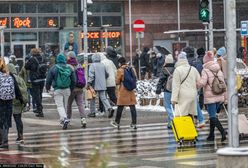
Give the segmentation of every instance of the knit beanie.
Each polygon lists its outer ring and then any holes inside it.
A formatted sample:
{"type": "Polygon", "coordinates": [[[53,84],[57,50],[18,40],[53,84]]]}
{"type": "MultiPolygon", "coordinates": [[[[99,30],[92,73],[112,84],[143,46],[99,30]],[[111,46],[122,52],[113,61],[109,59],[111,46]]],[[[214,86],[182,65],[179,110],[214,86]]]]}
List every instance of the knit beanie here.
{"type": "Polygon", "coordinates": [[[222,47],[217,50],[217,54],[218,56],[222,56],[226,55],[226,48],[224,47],[222,47]]]}
{"type": "Polygon", "coordinates": [[[74,51],[70,51],[67,53],[67,57],[72,57],[76,58],[76,55],[74,51]]]}
{"type": "Polygon", "coordinates": [[[178,60],[187,60],[187,54],[186,53],[182,51],[178,56],[178,60]]]}
{"type": "Polygon", "coordinates": [[[64,55],[63,54],[59,54],[56,59],[56,63],[62,63],[66,64],[66,59],[64,55]]]}
{"type": "Polygon", "coordinates": [[[208,51],[205,55],[203,59],[203,63],[206,63],[210,61],[214,61],[214,56],[212,51],[208,51]]]}
{"type": "Polygon", "coordinates": [[[168,64],[173,64],[174,62],[173,56],[170,54],[168,54],[165,59],[165,65],[168,64]]]}

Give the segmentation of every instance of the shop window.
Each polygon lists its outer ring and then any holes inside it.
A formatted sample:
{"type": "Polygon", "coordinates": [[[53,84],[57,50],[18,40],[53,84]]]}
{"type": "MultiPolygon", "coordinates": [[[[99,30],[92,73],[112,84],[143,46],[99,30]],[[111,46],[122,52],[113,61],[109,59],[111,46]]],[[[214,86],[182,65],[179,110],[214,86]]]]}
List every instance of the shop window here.
{"type": "Polygon", "coordinates": [[[6,32],[4,34],[4,41],[6,42],[10,42],[10,33],[6,32]]]}
{"type": "Polygon", "coordinates": [[[5,3],[3,4],[2,2],[0,5],[0,13],[9,13],[9,4],[5,3]]]}
{"type": "Polygon", "coordinates": [[[11,20],[11,27],[14,28],[18,28],[16,29],[23,28],[35,28],[37,27],[36,18],[36,17],[12,17],[11,20]]]}
{"type": "Polygon", "coordinates": [[[103,19],[103,25],[107,25],[108,24],[114,26],[121,26],[121,16],[104,16],[103,19]]]}
{"type": "Polygon", "coordinates": [[[12,41],[37,41],[37,33],[33,32],[27,32],[23,33],[12,33],[12,41]]]}
{"type": "Polygon", "coordinates": [[[42,46],[49,44],[58,44],[59,42],[59,33],[57,32],[39,32],[39,44],[42,46]]]}
{"type": "Polygon", "coordinates": [[[60,27],[75,27],[76,24],[77,26],[77,18],[75,17],[60,17],[60,27]]]}
{"type": "Polygon", "coordinates": [[[89,11],[93,13],[101,12],[101,9],[102,3],[93,3],[95,4],[88,5],[88,11],[89,11]]]}
{"type": "Polygon", "coordinates": [[[60,13],[76,13],[77,11],[77,4],[75,2],[71,2],[69,3],[60,3],[59,5],[60,11],[59,9],[60,13]]]}
{"type": "Polygon", "coordinates": [[[56,17],[39,17],[38,20],[38,27],[41,28],[49,28],[58,27],[58,18],[56,17]]]}
{"type": "Polygon", "coordinates": [[[101,27],[101,18],[96,16],[88,16],[87,23],[88,21],[88,27],[101,27]]]}
{"type": "Polygon", "coordinates": [[[50,3],[44,2],[40,3],[38,5],[38,13],[58,13],[58,4],[56,3],[48,2],[50,3]]]}
{"type": "Polygon", "coordinates": [[[103,12],[121,12],[121,5],[122,7],[121,3],[104,3],[101,5],[102,11],[103,12]]]}
{"type": "Polygon", "coordinates": [[[24,7],[23,3],[14,3],[16,4],[11,4],[11,13],[24,13],[24,7]]]}
{"type": "Polygon", "coordinates": [[[7,26],[5,27],[9,28],[9,18],[7,17],[0,17],[0,26],[7,26]]]}
{"type": "Polygon", "coordinates": [[[36,13],[37,11],[36,12],[37,7],[37,3],[25,3],[24,5],[25,9],[25,13],[36,13]]]}

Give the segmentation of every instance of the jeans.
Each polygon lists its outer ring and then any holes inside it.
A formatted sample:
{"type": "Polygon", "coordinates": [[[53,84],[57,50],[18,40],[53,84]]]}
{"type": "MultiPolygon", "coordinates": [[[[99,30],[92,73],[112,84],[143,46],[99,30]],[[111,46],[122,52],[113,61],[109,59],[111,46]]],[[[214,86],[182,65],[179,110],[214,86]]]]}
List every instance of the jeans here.
{"type": "Polygon", "coordinates": [[[2,130],[0,127],[1,140],[0,144],[4,144],[8,143],[8,136],[9,130],[9,126],[5,125],[4,125],[2,130]]]}
{"type": "Polygon", "coordinates": [[[220,104],[221,103],[214,103],[210,104],[207,104],[207,110],[209,114],[209,118],[216,118],[216,116],[217,110],[220,104]]]}
{"type": "Polygon", "coordinates": [[[67,107],[68,101],[70,94],[70,89],[68,88],[66,89],[58,89],[54,91],[54,95],[55,103],[57,107],[58,112],[60,117],[61,122],[62,121],[66,119],[67,119],[66,109],[67,107]]]}
{"type": "Polygon", "coordinates": [[[172,109],[171,108],[171,93],[169,92],[164,92],[164,106],[168,116],[168,126],[170,126],[171,122],[172,121],[174,116],[173,113],[172,109]]]}
{"type": "Polygon", "coordinates": [[[67,112],[67,118],[70,119],[71,119],[72,113],[72,104],[74,100],[75,100],[78,107],[78,108],[80,115],[81,118],[86,118],[85,111],[83,103],[83,91],[72,91],[68,99],[67,112]]]}
{"type": "MultiPolygon", "coordinates": [[[[137,122],[137,115],[135,105],[130,105],[129,107],[131,112],[132,124],[136,124],[137,122]]],[[[116,116],[115,121],[117,124],[120,124],[121,116],[122,116],[122,112],[124,108],[124,106],[118,106],[117,108],[117,112],[116,116]]]]}
{"type": "MultiPolygon", "coordinates": [[[[115,92],[115,87],[107,87],[107,91],[106,91],[108,95],[110,100],[115,104],[117,103],[117,98],[115,92]]],[[[104,107],[100,98],[99,99],[99,108],[101,112],[105,111],[104,107]]]]}
{"type": "Polygon", "coordinates": [[[23,138],[23,125],[22,118],[22,114],[21,113],[19,114],[13,114],[16,125],[17,132],[18,136],[18,138],[23,138]]]}
{"type": "MultiPolygon", "coordinates": [[[[108,110],[112,108],[109,102],[109,101],[106,96],[106,92],[104,91],[95,91],[98,93],[99,97],[101,100],[105,109],[108,110]]],[[[90,103],[90,111],[91,113],[95,113],[95,103],[96,105],[95,101],[95,98],[91,100],[90,103]]]]}
{"type": "Polygon", "coordinates": [[[197,117],[199,121],[199,123],[202,123],[204,121],[204,117],[202,111],[200,107],[199,101],[195,100],[197,101],[197,117]]]}
{"type": "Polygon", "coordinates": [[[33,96],[32,94],[34,100],[34,104],[35,102],[37,107],[38,112],[42,112],[43,107],[42,106],[42,94],[44,86],[44,81],[40,81],[42,82],[33,82],[32,85],[33,96]]]}

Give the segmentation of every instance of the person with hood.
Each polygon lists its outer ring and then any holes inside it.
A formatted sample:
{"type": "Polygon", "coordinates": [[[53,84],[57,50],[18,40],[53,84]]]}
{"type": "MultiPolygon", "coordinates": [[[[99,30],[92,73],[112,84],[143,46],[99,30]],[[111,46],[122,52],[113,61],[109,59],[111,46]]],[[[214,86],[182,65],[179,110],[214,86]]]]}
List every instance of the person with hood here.
{"type": "Polygon", "coordinates": [[[223,45],[223,47],[219,48],[217,51],[216,55],[218,64],[219,64],[222,72],[223,72],[225,80],[226,83],[227,81],[227,56],[226,49],[223,45]]]}
{"type": "MultiPolygon", "coordinates": [[[[104,106],[105,110],[107,110],[109,114],[109,116],[113,115],[114,111],[109,102],[109,101],[106,96],[106,92],[107,88],[106,81],[109,75],[107,72],[105,67],[103,63],[99,62],[101,61],[100,55],[99,53],[95,53],[92,57],[92,59],[93,63],[91,64],[89,68],[88,81],[87,88],[92,87],[96,91],[104,106]]],[[[88,114],[88,117],[93,117],[97,116],[95,114],[96,109],[95,104],[95,98],[90,101],[90,114],[88,114]]]]}
{"type": "Polygon", "coordinates": [[[168,116],[168,123],[167,127],[168,129],[172,129],[171,122],[173,118],[173,115],[171,107],[171,88],[169,88],[169,86],[172,87],[171,82],[169,85],[170,80],[172,80],[174,69],[175,64],[174,61],[173,57],[170,53],[169,55],[167,55],[165,59],[165,63],[163,68],[160,74],[160,77],[157,86],[156,93],[158,96],[161,92],[162,90],[164,93],[164,106],[168,116]]]}
{"type": "Polygon", "coordinates": [[[70,66],[66,64],[66,58],[63,54],[59,54],[56,59],[56,64],[52,67],[49,70],[46,81],[46,90],[50,92],[51,86],[54,88],[54,98],[60,118],[60,123],[63,124],[63,129],[67,129],[67,127],[69,123],[69,121],[67,117],[66,110],[70,94],[70,90],[73,90],[75,87],[75,75],[73,70],[70,66]]]}
{"type": "MultiPolygon", "coordinates": [[[[111,121],[111,125],[119,129],[120,127],[120,122],[122,114],[122,112],[124,108],[124,106],[129,106],[131,114],[132,121],[130,125],[131,128],[135,130],[137,129],[137,125],[136,127],[137,122],[137,118],[136,109],[135,105],[137,104],[135,95],[134,90],[131,91],[126,89],[123,84],[124,78],[124,73],[125,69],[129,67],[126,62],[126,58],[122,57],[118,59],[119,65],[120,68],[117,70],[116,83],[118,85],[120,85],[118,91],[117,106],[117,111],[116,116],[114,121],[111,121]]],[[[134,68],[133,67],[133,71],[136,77],[137,77],[136,73],[134,68]]]]}
{"type": "Polygon", "coordinates": [[[219,64],[214,61],[214,56],[212,52],[208,51],[203,60],[204,62],[203,69],[200,80],[198,80],[198,87],[204,87],[204,102],[207,106],[207,110],[209,115],[210,123],[210,130],[209,134],[207,138],[208,141],[214,141],[215,136],[214,135],[214,131],[216,126],[220,132],[222,136],[221,140],[222,142],[226,140],[226,132],[220,122],[216,115],[217,110],[220,104],[220,103],[224,102],[225,98],[224,97],[225,93],[217,95],[213,93],[212,89],[212,85],[211,87],[216,74],[218,77],[218,79],[224,82],[224,75],[220,68],[219,64]]]}
{"type": "MultiPolygon", "coordinates": [[[[72,90],[71,91],[70,95],[68,99],[67,110],[67,117],[70,121],[72,114],[72,104],[74,100],[75,100],[78,107],[79,112],[81,120],[81,126],[82,128],[86,128],[86,116],[84,107],[83,102],[84,104],[83,93],[83,88],[84,87],[75,85],[75,88],[72,90]]],[[[71,65],[71,69],[72,67],[74,74],[75,72],[75,76],[77,79],[77,70],[81,70],[80,69],[84,71],[84,70],[81,65],[77,62],[76,57],[76,53],[75,55],[74,51],[71,51],[67,53],[68,60],[67,61],[68,64],[71,65]]],[[[84,78],[85,80],[85,77],[81,77],[84,78]]]]}
{"type": "MultiPolygon", "coordinates": [[[[117,101],[116,92],[115,94],[116,88],[116,81],[115,83],[116,74],[117,70],[114,64],[111,60],[107,59],[107,58],[104,54],[100,53],[99,53],[101,57],[101,63],[104,64],[106,71],[108,75],[108,77],[106,83],[107,90],[106,91],[111,102],[115,105],[116,105],[117,101]]],[[[101,101],[101,99],[99,99],[99,108],[101,111],[105,111],[104,107],[101,101]]],[[[108,117],[111,118],[113,117],[113,113],[109,113],[108,117]]]]}
{"type": "Polygon", "coordinates": [[[150,55],[148,53],[149,49],[148,47],[144,47],[142,54],[141,52],[140,61],[140,67],[141,79],[143,80],[145,77],[146,73],[150,72],[149,71],[149,67],[150,69],[149,63],[150,55]]]}
{"type": "Polygon", "coordinates": [[[17,72],[15,66],[11,63],[9,63],[8,66],[9,71],[12,76],[14,77],[17,82],[19,91],[20,91],[22,101],[21,101],[16,98],[13,101],[13,115],[16,125],[17,132],[17,136],[16,143],[24,143],[23,134],[23,130],[22,113],[23,111],[27,101],[28,101],[28,94],[27,87],[25,82],[21,77],[17,75],[17,72]]]}
{"type": "Polygon", "coordinates": [[[175,104],[175,116],[188,116],[186,115],[196,116],[197,114],[197,104],[196,99],[198,90],[197,89],[197,82],[200,78],[200,75],[195,67],[189,65],[187,58],[187,54],[185,52],[181,52],[178,57],[178,60],[175,65],[175,69],[173,74],[172,87],[172,92],[171,101],[174,106],[175,104]]]}
{"type": "Polygon", "coordinates": [[[116,67],[117,69],[118,67],[118,58],[119,58],[117,54],[117,53],[112,46],[108,46],[105,51],[107,55],[107,58],[111,60],[113,62],[116,67]]]}
{"type": "Polygon", "coordinates": [[[33,97],[34,101],[36,104],[37,111],[34,111],[36,114],[37,112],[36,117],[44,117],[43,111],[42,100],[42,94],[45,82],[46,76],[46,74],[41,74],[39,68],[43,61],[41,56],[40,53],[39,49],[35,48],[31,49],[31,57],[27,62],[25,65],[25,69],[30,71],[30,79],[32,87],[33,97]]]}

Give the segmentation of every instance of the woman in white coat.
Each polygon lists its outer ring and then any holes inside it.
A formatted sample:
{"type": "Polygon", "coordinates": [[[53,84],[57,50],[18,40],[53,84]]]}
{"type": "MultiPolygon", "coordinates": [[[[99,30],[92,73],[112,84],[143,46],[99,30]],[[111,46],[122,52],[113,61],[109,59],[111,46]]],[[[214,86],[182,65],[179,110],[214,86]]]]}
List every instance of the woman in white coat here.
{"type": "Polygon", "coordinates": [[[175,106],[175,116],[185,116],[190,115],[195,116],[197,115],[196,106],[196,99],[195,99],[197,95],[197,82],[200,78],[200,75],[197,70],[193,67],[189,65],[186,55],[188,55],[184,52],[181,52],[178,57],[178,61],[175,65],[175,70],[173,74],[172,89],[172,94],[171,101],[175,106]]]}

